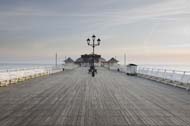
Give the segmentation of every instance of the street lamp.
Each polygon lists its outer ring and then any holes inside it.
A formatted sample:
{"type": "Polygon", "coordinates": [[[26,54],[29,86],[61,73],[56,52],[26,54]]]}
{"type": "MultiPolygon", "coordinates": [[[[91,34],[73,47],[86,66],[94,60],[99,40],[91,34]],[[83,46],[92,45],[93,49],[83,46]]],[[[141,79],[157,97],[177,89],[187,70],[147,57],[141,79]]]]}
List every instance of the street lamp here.
{"type": "Polygon", "coordinates": [[[96,41],[96,37],[94,34],[92,37],[92,43],[89,42],[91,41],[88,37],[87,42],[87,44],[93,48],[93,56],[92,65],[90,66],[90,70],[88,70],[92,72],[92,75],[94,78],[95,74],[95,70],[96,72],[94,63],[95,61],[95,54],[94,56],[95,52],[94,54],[95,50],[95,47],[100,45],[101,40],[98,38],[96,41]],[[97,43],[94,42],[98,41],[97,42],[97,43]]]}

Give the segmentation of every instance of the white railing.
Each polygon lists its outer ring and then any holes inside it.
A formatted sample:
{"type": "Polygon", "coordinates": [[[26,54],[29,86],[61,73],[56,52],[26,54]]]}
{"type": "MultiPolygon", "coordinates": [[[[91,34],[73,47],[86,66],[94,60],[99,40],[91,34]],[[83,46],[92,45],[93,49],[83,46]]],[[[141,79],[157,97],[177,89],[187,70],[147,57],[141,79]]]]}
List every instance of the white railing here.
{"type": "Polygon", "coordinates": [[[190,86],[190,71],[182,71],[176,70],[162,69],[158,69],[142,67],[138,67],[137,72],[138,74],[146,77],[150,77],[150,78],[152,77],[164,82],[167,82],[175,85],[176,86],[184,87],[185,88],[189,90],[190,86]]]}
{"type": "MultiPolygon", "coordinates": [[[[158,81],[169,84],[179,87],[184,88],[188,90],[190,90],[190,71],[171,70],[167,69],[162,69],[150,68],[138,66],[137,71],[136,70],[137,75],[146,78],[151,79],[157,81],[158,81]]],[[[106,68],[124,73],[127,73],[127,67],[123,65],[117,65],[119,64],[111,66],[106,66],[106,68]]]]}
{"type": "Polygon", "coordinates": [[[50,67],[38,67],[30,68],[14,69],[0,70],[0,86],[6,86],[10,84],[15,83],[26,80],[37,77],[51,74],[59,72],[63,70],[63,67],[61,66],[56,66],[58,67],[52,66],[50,67]]]}

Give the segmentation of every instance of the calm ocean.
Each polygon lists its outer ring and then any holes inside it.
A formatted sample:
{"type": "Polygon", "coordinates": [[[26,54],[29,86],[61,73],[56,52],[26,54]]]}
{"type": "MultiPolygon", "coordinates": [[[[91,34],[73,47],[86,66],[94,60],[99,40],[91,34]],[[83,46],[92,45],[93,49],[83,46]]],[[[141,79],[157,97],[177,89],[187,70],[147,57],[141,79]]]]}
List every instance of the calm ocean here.
{"type": "Polygon", "coordinates": [[[190,65],[184,64],[186,65],[159,65],[147,64],[145,65],[141,65],[139,66],[148,68],[161,69],[165,69],[172,70],[185,71],[190,71],[190,65]]]}

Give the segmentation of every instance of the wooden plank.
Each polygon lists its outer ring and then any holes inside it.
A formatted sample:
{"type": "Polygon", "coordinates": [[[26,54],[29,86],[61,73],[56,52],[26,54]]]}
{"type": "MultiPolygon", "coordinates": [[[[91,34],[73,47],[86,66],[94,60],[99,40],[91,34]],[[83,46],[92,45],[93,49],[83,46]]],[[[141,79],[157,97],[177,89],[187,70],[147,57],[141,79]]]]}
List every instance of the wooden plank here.
{"type": "Polygon", "coordinates": [[[183,90],[156,82],[137,77],[127,76],[124,74],[107,70],[103,68],[98,68],[98,73],[94,79],[88,73],[88,68],[79,68],[74,70],[60,73],[46,77],[42,77],[31,80],[18,85],[13,85],[9,87],[0,88],[0,126],[186,126],[190,125],[190,94],[183,90]]]}

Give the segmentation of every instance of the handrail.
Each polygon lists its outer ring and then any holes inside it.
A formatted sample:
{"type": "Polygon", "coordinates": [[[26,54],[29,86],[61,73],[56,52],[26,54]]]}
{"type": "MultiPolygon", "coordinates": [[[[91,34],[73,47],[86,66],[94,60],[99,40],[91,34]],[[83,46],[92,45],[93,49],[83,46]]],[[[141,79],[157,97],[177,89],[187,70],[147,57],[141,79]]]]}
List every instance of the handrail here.
{"type": "MultiPolygon", "coordinates": [[[[158,68],[148,67],[138,66],[138,70],[140,67],[140,69],[145,68],[143,69],[148,69],[161,70],[173,71],[184,72],[183,70],[179,70],[171,69],[164,69],[158,68]]],[[[190,71],[184,71],[186,72],[190,72],[190,71]]]]}
{"type": "Polygon", "coordinates": [[[172,83],[176,83],[174,85],[176,86],[181,85],[179,86],[184,86],[185,88],[189,90],[190,86],[190,71],[175,70],[165,69],[148,68],[145,67],[138,67],[137,72],[138,74],[142,75],[146,75],[150,77],[155,77],[159,79],[159,78],[163,80],[161,81],[168,81],[172,83]]]}
{"type": "MultiPolygon", "coordinates": [[[[175,70],[169,69],[152,68],[145,67],[139,66],[138,66],[136,71],[137,75],[147,78],[156,80],[157,81],[163,82],[169,84],[180,87],[185,88],[188,90],[190,90],[190,71],[175,70]]],[[[127,73],[127,67],[122,65],[116,65],[107,67],[112,70],[118,70],[118,68],[120,72],[127,73]]]]}
{"type": "Polygon", "coordinates": [[[1,70],[0,73],[0,86],[5,86],[12,83],[16,83],[20,81],[26,80],[32,78],[38,77],[40,76],[47,75],[62,71],[63,70],[63,66],[59,65],[59,66],[37,67],[28,68],[14,69],[1,70]]]}

